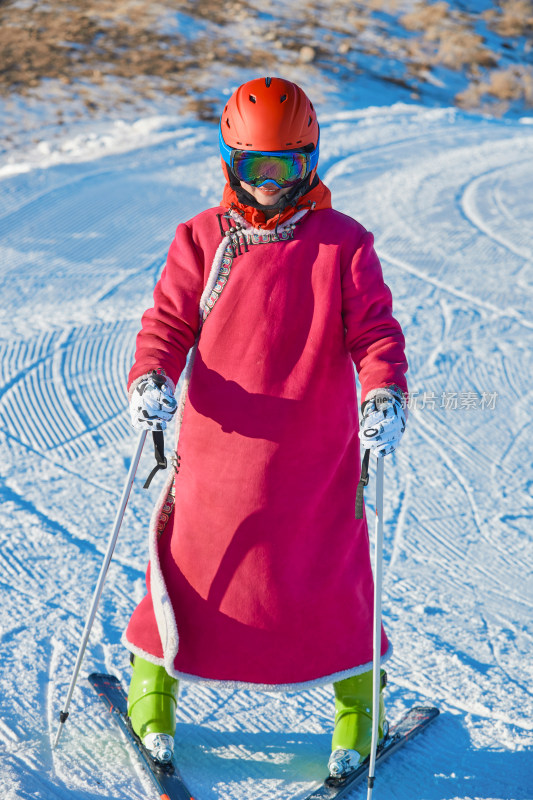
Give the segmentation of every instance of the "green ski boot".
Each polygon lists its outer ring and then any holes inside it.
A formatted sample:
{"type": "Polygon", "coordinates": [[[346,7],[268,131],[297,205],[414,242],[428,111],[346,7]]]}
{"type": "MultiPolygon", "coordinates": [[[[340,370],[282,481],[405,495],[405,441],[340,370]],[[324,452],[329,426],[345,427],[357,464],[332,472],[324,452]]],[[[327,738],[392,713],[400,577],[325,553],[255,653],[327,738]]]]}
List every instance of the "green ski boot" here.
{"type": "Polygon", "coordinates": [[[137,656],[133,660],[133,671],[128,696],[128,713],[133,729],[153,758],[160,763],[167,763],[172,759],[176,721],[176,710],[178,690],[178,680],[169,676],[164,667],[155,665],[137,656]]]}
{"type": "MultiPolygon", "coordinates": [[[[332,752],[328,764],[330,775],[336,778],[344,777],[363,762],[370,755],[372,735],[372,689],[373,679],[372,670],[334,683],[335,697],[335,724],[332,742],[332,752]]],[[[385,709],[382,691],[386,683],[386,672],[381,670],[379,713],[379,742],[383,741],[388,731],[388,724],[385,717],[385,709]]]]}

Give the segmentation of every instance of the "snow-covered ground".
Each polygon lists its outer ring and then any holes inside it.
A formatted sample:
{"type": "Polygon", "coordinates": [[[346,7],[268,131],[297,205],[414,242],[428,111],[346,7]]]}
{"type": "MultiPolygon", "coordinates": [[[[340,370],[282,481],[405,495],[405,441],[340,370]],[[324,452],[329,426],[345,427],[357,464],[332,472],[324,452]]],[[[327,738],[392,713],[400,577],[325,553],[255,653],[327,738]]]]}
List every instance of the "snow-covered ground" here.
{"type": "MultiPolygon", "coordinates": [[[[408,430],[398,454],[386,459],[384,620],[396,650],[389,664],[388,710],[392,720],[413,702],[438,704],[443,713],[432,729],[381,768],[374,793],[377,800],[529,800],[533,799],[532,609],[531,442],[533,294],[533,120],[493,121],[455,111],[398,105],[322,114],[321,176],[333,191],[334,204],[375,232],[377,247],[407,337],[412,397],[408,430]]],[[[147,305],[177,223],[219,201],[222,185],[215,127],[191,120],[161,117],[94,126],[3,156],[0,165],[0,525],[0,665],[0,796],[6,800],[97,800],[154,798],[150,783],[85,680],[88,671],[111,671],[127,682],[130,667],[119,637],[144,589],[148,520],[161,478],[146,492],[141,483],[152,467],[151,447],[144,453],[65,730],[56,752],[51,748],[85,620],[136,438],[128,424],[124,386],[140,316],[147,305]]],[[[332,727],[333,700],[331,687],[283,696],[182,685],[176,745],[185,779],[197,800],[300,799],[324,777],[332,727]]],[[[366,493],[371,512],[372,483],[366,493]]]]}

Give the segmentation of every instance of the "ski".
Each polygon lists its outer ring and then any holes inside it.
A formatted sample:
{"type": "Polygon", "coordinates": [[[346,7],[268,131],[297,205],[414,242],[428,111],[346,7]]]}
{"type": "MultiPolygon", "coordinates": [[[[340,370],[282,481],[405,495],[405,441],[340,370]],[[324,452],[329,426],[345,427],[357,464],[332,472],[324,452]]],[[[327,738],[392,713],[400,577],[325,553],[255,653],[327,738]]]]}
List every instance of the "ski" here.
{"type": "MultiPolygon", "coordinates": [[[[415,706],[408,711],[397,723],[391,726],[387,738],[378,750],[376,758],[376,765],[386,759],[394,752],[399,749],[410,739],[427,727],[439,714],[439,709],[432,707],[415,706]]],[[[368,776],[369,758],[343,779],[328,777],[319,788],[307,796],[304,800],[339,800],[344,797],[359,783],[368,776]]]]}
{"type": "Polygon", "coordinates": [[[159,795],[161,800],[194,800],[186,786],[174,762],[164,766],[156,763],[143,746],[139,738],[133,731],[127,712],[127,696],[120,682],[116,677],[106,674],[94,673],[89,676],[89,681],[108,710],[114,713],[117,721],[140,758],[143,765],[147,771],[159,795]]]}
{"type": "MultiPolygon", "coordinates": [[[[194,800],[183,780],[174,761],[167,766],[158,765],[150,756],[132,729],[127,713],[127,696],[119,680],[111,675],[94,673],[89,676],[89,681],[107,709],[115,714],[117,721],[140,758],[162,800],[194,800]]],[[[380,763],[401,747],[410,739],[426,728],[439,714],[439,709],[432,707],[414,706],[397,723],[391,726],[387,738],[378,750],[376,764],[380,763]]],[[[306,797],[305,800],[339,800],[344,797],[368,775],[368,758],[361,766],[344,779],[327,777],[321,786],[306,797]]]]}

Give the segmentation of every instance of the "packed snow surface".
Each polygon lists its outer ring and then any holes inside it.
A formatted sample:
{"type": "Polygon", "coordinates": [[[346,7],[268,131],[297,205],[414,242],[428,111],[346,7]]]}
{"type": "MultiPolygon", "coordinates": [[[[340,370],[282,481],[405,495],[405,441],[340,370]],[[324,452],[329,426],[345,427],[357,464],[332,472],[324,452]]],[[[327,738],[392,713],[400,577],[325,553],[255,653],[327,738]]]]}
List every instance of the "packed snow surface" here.
{"type": "MultiPolygon", "coordinates": [[[[451,110],[395,105],[322,116],[321,176],[332,189],[334,204],[372,230],[407,340],[412,394],[409,425],[399,452],[386,458],[384,620],[395,650],[389,665],[388,712],[392,720],[413,703],[437,704],[443,713],[433,727],[380,768],[373,796],[389,800],[532,800],[533,792],[531,513],[531,443],[533,296],[533,128],[525,122],[492,121],[451,110]]],[[[51,800],[143,799],[154,796],[149,780],[85,680],[89,671],[110,671],[128,683],[130,664],[119,639],[132,610],[144,593],[148,521],[162,478],[143,491],[142,482],[154,464],[150,446],[145,449],[59,748],[51,749],[84,625],[136,439],[129,426],[124,386],[141,314],[148,305],[176,225],[219,200],[222,187],[216,128],[205,123],[158,117],[130,125],[118,122],[5,155],[0,166],[0,444],[1,552],[0,797],[51,800]]],[[[331,687],[283,695],[182,684],[175,746],[185,779],[197,800],[301,798],[324,777],[332,729],[333,695],[331,687]]],[[[373,481],[366,492],[370,520],[373,502],[373,481]]]]}

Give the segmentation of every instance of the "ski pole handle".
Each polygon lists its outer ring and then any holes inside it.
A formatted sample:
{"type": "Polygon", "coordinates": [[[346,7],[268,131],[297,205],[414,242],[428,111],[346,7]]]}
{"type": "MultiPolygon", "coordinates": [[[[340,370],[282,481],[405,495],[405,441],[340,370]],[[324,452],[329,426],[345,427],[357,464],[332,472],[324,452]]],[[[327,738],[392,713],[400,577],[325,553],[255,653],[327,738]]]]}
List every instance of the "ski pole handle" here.
{"type": "Polygon", "coordinates": [[[64,725],[69,715],[69,707],[83,659],[91,630],[101,596],[105,580],[113,554],[127,504],[144,445],[147,432],[143,430],[139,437],[123,491],[106,552],[95,589],[91,606],[85,625],[73,673],[69,687],[64,707],[59,716],[60,724],[52,748],[56,748],[64,725]]]}
{"type": "Polygon", "coordinates": [[[164,370],[158,372],[155,370],[151,370],[150,377],[154,384],[159,388],[165,385],[166,381],[166,374],[164,370]]]}
{"type": "MultiPolygon", "coordinates": [[[[148,489],[155,475],[159,470],[167,468],[167,460],[164,454],[164,431],[153,430],[152,435],[156,464],[149,475],[142,488],[148,489]]],[[[164,370],[159,371],[152,370],[150,377],[154,384],[160,388],[166,384],[166,374],[164,370]]]]}

